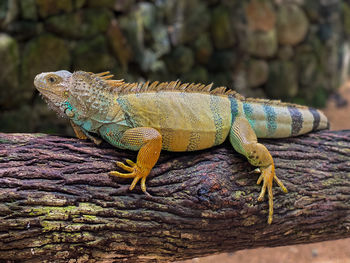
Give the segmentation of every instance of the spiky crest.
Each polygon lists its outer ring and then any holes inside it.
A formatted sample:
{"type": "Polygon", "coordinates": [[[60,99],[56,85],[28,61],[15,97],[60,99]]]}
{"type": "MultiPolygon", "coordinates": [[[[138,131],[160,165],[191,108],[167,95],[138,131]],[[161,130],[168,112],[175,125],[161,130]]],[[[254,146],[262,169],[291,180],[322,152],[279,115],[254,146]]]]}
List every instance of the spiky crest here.
{"type": "Polygon", "coordinates": [[[126,83],[123,79],[119,80],[110,80],[113,76],[108,70],[107,72],[97,73],[97,74],[89,72],[91,77],[99,79],[105,82],[109,88],[110,86],[112,91],[121,94],[137,93],[148,92],[175,91],[188,92],[198,93],[213,94],[220,96],[232,96],[237,99],[244,102],[257,103],[279,106],[291,106],[301,108],[307,108],[307,106],[300,105],[286,102],[282,102],[279,100],[274,100],[254,98],[246,98],[237,92],[233,90],[227,88],[223,86],[212,89],[213,83],[207,85],[199,83],[182,83],[178,80],[169,82],[161,82],[157,81],[141,83],[126,83]]]}

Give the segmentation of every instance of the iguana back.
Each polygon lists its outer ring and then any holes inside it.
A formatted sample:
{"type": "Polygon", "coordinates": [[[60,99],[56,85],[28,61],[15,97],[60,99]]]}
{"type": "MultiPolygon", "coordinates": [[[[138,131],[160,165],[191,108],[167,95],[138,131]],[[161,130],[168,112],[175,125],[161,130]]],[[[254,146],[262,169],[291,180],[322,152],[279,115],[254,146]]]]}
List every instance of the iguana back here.
{"type": "Polygon", "coordinates": [[[231,125],[231,117],[230,102],[228,98],[224,96],[206,94],[204,93],[170,91],[166,91],[129,94],[118,96],[117,101],[121,107],[130,128],[141,127],[151,127],[157,129],[162,136],[162,149],[173,151],[190,151],[204,149],[220,144],[227,138],[231,125]]]}
{"type": "Polygon", "coordinates": [[[208,148],[222,143],[228,135],[232,122],[236,116],[244,116],[249,122],[258,138],[279,138],[295,136],[319,129],[325,129],[328,124],[326,117],[319,111],[315,109],[293,104],[284,103],[277,101],[245,99],[231,94],[212,94],[193,91],[189,92],[171,91],[166,90],[160,91],[134,93],[118,95],[116,99],[124,114],[130,128],[141,127],[151,127],[159,130],[163,138],[162,149],[173,151],[190,151],[208,148]]]}

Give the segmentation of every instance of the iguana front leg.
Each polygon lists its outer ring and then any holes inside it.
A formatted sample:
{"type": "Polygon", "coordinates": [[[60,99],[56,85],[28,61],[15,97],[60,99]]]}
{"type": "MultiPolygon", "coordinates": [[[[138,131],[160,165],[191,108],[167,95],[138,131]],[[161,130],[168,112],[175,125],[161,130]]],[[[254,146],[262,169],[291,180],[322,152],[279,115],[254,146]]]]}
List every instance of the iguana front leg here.
{"type": "Polygon", "coordinates": [[[157,161],[158,161],[162,145],[162,137],[160,133],[155,129],[148,127],[140,127],[126,130],[123,134],[117,134],[112,131],[107,132],[104,136],[109,142],[118,147],[124,148],[132,150],[139,150],[136,163],[135,163],[130,160],[126,160],[128,165],[126,165],[121,162],[117,162],[117,165],[129,173],[121,173],[117,171],[111,171],[110,174],[118,177],[127,178],[135,178],[129,188],[131,190],[133,190],[138,181],[141,179],[141,188],[144,193],[147,193],[146,188],[146,178],[157,161]]]}
{"type": "Polygon", "coordinates": [[[71,120],[70,123],[77,138],[85,140],[88,138],[85,134],[82,129],[71,120]]]}
{"type": "Polygon", "coordinates": [[[275,174],[275,169],[273,160],[271,155],[265,146],[257,142],[257,138],[255,133],[248,121],[248,120],[242,117],[237,117],[232,125],[230,132],[230,141],[236,151],[242,154],[247,157],[248,161],[253,165],[259,167],[261,174],[256,184],[260,184],[263,179],[263,184],[261,192],[258,198],[259,202],[263,200],[267,188],[269,200],[269,210],[268,223],[271,224],[273,216],[273,194],[272,190],[273,180],[281,187],[284,192],[288,192],[286,188],[283,184],[277,177],[275,174]]]}
{"type": "Polygon", "coordinates": [[[88,139],[92,140],[96,145],[100,145],[102,141],[101,139],[94,136],[93,136],[74,123],[73,121],[70,121],[72,127],[77,138],[85,140],[88,139]]]}

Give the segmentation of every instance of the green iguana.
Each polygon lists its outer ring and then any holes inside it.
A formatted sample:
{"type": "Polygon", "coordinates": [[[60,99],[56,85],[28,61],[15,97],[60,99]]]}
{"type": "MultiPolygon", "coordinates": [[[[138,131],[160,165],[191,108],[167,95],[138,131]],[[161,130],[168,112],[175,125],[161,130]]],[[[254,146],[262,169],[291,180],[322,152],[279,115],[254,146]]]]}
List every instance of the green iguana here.
{"type": "Polygon", "coordinates": [[[124,178],[134,178],[129,190],[132,190],[141,179],[141,190],[146,193],[146,178],[158,160],[161,150],[176,151],[193,151],[208,148],[223,143],[227,137],[236,151],[244,155],[253,166],[257,166],[261,174],[256,183],[264,182],[258,200],[262,200],[267,188],[269,200],[269,210],[268,223],[272,223],[273,211],[273,200],[272,185],[274,180],[286,193],[287,190],[281,181],[276,177],[273,159],[265,146],[257,142],[257,138],[279,138],[295,136],[316,130],[327,128],[329,124],[323,113],[315,109],[298,105],[262,99],[247,99],[235,92],[222,87],[212,89],[212,85],[182,83],[178,81],[166,82],[127,83],[122,80],[111,80],[112,76],[107,72],[97,74],[80,71],[72,73],[68,71],[62,70],[55,72],[41,73],[35,77],[34,84],[51,107],[61,115],[68,117],[78,138],[84,139],[89,138],[96,143],[100,142],[96,135],[118,148],[138,151],[136,164],[130,160],[126,160],[127,165],[117,161],[117,165],[129,173],[122,173],[115,171],[110,171],[111,175],[124,178]]]}

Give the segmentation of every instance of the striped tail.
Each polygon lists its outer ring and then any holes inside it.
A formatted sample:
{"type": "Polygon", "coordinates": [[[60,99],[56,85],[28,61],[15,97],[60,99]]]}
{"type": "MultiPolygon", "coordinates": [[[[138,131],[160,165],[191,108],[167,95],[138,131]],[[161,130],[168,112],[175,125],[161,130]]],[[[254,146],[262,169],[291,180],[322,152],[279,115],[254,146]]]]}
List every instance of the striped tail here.
{"type": "Polygon", "coordinates": [[[293,104],[270,101],[269,102],[256,100],[257,101],[243,101],[243,112],[255,131],[258,138],[280,138],[296,136],[317,130],[325,129],[329,128],[329,123],[325,115],[320,111],[316,109],[308,107],[293,104]]]}

